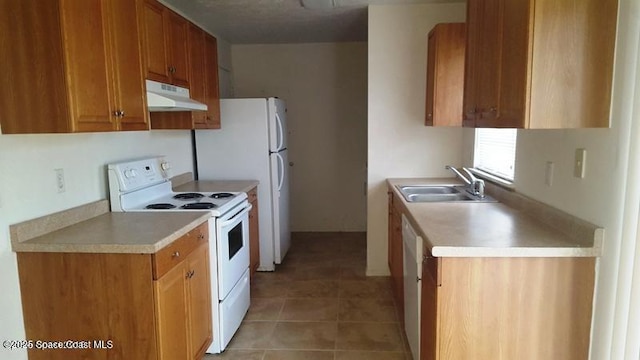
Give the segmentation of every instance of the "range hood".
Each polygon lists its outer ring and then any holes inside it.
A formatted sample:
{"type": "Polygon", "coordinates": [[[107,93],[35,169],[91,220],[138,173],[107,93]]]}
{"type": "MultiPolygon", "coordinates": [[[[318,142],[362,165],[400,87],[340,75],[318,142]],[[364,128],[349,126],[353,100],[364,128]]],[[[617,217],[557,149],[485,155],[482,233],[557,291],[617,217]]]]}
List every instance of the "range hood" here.
{"type": "Polygon", "coordinates": [[[189,95],[189,89],[162,83],[150,80],[146,80],[147,100],[147,105],[150,112],[188,111],[205,111],[208,109],[206,105],[191,99],[189,95]]]}

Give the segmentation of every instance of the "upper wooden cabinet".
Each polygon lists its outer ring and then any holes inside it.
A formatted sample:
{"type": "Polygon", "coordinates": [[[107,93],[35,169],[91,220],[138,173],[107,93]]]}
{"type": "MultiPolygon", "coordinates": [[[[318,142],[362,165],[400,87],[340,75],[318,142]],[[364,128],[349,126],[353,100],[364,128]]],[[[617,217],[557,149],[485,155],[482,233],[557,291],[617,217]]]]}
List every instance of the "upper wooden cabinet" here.
{"type": "Polygon", "coordinates": [[[425,125],[430,126],[462,126],[462,99],[464,79],[466,27],[464,23],[443,23],[435,26],[428,35],[426,102],[425,125]]]}
{"type": "Polygon", "coordinates": [[[201,128],[221,129],[220,106],[219,84],[218,69],[217,44],[216,37],[206,34],[205,37],[205,104],[208,106],[206,124],[201,128]]]}
{"type": "Polygon", "coordinates": [[[463,125],[475,127],[552,128],[609,127],[609,121],[617,8],[617,0],[587,0],[571,2],[551,0],[532,0],[520,2],[501,0],[469,0],[467,4],[467,40],[463,110],[463,125]]]}
{"type": "Polygon", "coordinates": [[[143,12],[143,28],[144,50],[147,71],[146,75],[148,79],[183,87],[189,87],[189,49],[188,44],[189,22],[183,18],[155,0],[143,0],[144,7],[143,12]]]}
{"type": "Polygon", "coordinates": [[[217,42],[216,38],[208,34],[194,24],[189,24],[188,30],[189,58],[190,72],[189,70],[190,97],[195,100],[207,105],[208,111],[176,112],[151,112],[151,128],[156,129],[221,129],[220,114],[217,51],[217,42]]]}
{"type": "Polygon", "coordinates": [[[3,1],[0,5],[0,40],[3,49],[0,53],[0,61],[10,71],[4,71],[0,77],[0,121],[3,134],[86,132],[125,130],[147,130],[148,126],[138,27],[138,3],[126,0],[46,1],[27,0],[23,1],[3,1]]]}

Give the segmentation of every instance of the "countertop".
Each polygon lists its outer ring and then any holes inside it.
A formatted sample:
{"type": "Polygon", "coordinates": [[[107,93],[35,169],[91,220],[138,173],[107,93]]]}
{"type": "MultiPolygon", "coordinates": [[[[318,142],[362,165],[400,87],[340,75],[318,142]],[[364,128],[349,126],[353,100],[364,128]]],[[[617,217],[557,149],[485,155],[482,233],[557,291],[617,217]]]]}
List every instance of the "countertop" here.
{"type": "Polygon", "coordinates": [[[103,212],[87,219],[82,219],[77,222],[73,220],[68,224],[57,224],[58,229],[44,229],[51,224],[64,222],[66,218],[72,218],[69,214],[74,212],[78,213],[83,211],[83,206],[11,226],[12,236],[12,250],[16,252],[63,252],[86,253],[130,253],[151,254],[156,252],[208,220],[211,215],[207,212],[196,211],[182,212],[137,212],[121,213],[103,212]]]}
{"type": "Polygon", "coordinates": [[[209,192],[213,191],[226,192],[247,192],[258,185],[260,181],[254,180],[201,180],[197,181],[191,181],[173,188],[174,191],[179,192],[209,192]]]}
{"type": "Polygon", "coordinates": [[[565,213],[558,215],[559,209],[536,209],[540,215],[549,210],[554,215],[548,219],[531,216],[532,211],[524,211],[534,207],[547,206],[531,200],[524,200],[520,194],[519,204],[525,201],[530,201],[535,204],[520,205],[520,209],[508,206],[504,203],[408,203],[395,185],[460,184],[455,178],[415,178],[413,179],[388,179],[387,183],[395,198],[400,200],[400,205],[415,231],[423,238],[425,247],[436,257],[593,257],[601,255],[604,230],[565,213]]]}

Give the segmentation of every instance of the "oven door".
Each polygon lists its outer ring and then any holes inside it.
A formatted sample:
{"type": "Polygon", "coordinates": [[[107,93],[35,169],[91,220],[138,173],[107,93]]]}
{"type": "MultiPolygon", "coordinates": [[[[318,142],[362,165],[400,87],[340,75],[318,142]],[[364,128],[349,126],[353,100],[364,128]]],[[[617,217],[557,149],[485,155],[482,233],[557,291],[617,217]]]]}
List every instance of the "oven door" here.
{"type": "Polygon", "coordinates": [[[234,286],[240,279],[249,266],[249,227],[248,214],[252,207],[247,201],[216,219],[216,232],[218,267],[218,294],[219,300],[224,300],[234,286]]]}

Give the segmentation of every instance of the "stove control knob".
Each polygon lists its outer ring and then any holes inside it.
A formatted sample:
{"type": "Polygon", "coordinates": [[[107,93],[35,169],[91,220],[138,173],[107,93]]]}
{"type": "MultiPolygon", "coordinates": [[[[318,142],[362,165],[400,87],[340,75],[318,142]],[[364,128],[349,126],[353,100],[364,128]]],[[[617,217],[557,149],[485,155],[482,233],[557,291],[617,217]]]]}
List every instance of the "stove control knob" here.
{"type": "Polygon", "coordinates": [[[167,162],[162,162],[161,165],[162,170],[166,171],[170,169],[170,164],[167,162]]]}

